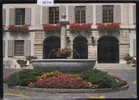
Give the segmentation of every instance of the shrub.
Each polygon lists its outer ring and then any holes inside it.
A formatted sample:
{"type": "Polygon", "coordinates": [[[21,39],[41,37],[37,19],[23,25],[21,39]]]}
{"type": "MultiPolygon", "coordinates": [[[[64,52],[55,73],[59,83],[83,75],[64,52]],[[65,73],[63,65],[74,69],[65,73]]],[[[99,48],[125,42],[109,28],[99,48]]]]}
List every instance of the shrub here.
{"type": "Polygon", "coordinates": [[[134,57],[132,57],[128,54],[127,53],[123,59],[128,62],[126,63],[129,64],[132,62],[133,58],[134,57]]]}
{"type": "Polygon", "coordinates": [[[39,76],[45,72],[46,72],[46,70],[40,69],[24,69],[24,70],[17,72],[13,74],[7,78],[6,78],[5,82],[9,85],[7,86],[13,86],[18,85],[25,86],[29,84],[31,82],[35,82],[37,80],[37,76],[39,76]]]}
{"type": "Polygon", "coordinates": [[[113,88],[117,86],[118,84],[118,83],[115,79],[115,78],[110,75],[107,74],[107,72],[105,72],[95,69],[91,70],[89,70],[85,72],[82,72],[81,75],[85,80],[98,85],[99,88],[113,88]]]}
{"type": "Polygon", "coordinates": [[[27,61],[23,60],[17,60],[17,63],[22,67],[24,67],[26,65],[27,61]]]}

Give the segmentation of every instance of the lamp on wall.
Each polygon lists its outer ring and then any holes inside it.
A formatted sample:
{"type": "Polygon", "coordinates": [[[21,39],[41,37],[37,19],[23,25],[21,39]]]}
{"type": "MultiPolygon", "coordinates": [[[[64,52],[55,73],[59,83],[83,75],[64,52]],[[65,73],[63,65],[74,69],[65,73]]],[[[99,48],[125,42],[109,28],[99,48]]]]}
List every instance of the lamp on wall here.
{"type": "Polygon", "coordinates": [[[92,45],[95,46],[95,40],[93,36],[91,37],[92,45]]]}
{"type": "Polygon", "coordinates": [[[70,42],[70,37],[67,36],[66,38],[67,44],[70,44],[71,40],[70,42]]]}

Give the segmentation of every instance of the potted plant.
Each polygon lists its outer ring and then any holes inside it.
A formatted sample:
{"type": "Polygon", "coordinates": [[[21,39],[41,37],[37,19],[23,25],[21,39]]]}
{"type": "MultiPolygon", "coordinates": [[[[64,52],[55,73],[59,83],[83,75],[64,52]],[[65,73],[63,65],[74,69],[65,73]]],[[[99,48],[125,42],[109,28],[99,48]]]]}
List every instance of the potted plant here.
{"type": "Polygon", "coordinates": [[[28,61],[24,60],[19,59],[18,61],[17,59],[17,63],[22,67],[26,66],[27,62],[28,61]]]}
{"type": "Polygon", "coordinates": [[[56,58],[57,60],[57,58],[61,59],[65,59],[71,55],[71,49],[66,47],[67,48],[59,49],[60,48],[54,49],[52,50],[49,55],[48,58],[56,58]]]}
{"type": "Polygon", "coordinates": [[[116,31],[120,29],[120,27],[119,23],[102,23],[97,25],[97,29],[100,31],[116,31]]]}
{"type": "Polygon", "coordinates": [[[8,30],[11,32],[28,32],[29,28],[28,25],[9,25],[8,30]]]}
{"type": "Polygon", "coordinates": [[[91,31],[91,25],[93,24],[85,24],[73,23],[75,24],[70,24],[70,26],[69,26],[71,31],[76,32],[84,31],[87,32],[91,31]]]}
{"type": "Polygon", "coordinates": [[[123,58],[125,60],[127,64],[131,64],[133,60],[133,56],[132,58],[129,54],[125,54],[127,55],[123,58]]]}
{"type": "Polygon", "coordinates": [[[58,24],[43,24],[43,28],[45,32],[60,32],[61,28],[62,27],[58,24]]]}

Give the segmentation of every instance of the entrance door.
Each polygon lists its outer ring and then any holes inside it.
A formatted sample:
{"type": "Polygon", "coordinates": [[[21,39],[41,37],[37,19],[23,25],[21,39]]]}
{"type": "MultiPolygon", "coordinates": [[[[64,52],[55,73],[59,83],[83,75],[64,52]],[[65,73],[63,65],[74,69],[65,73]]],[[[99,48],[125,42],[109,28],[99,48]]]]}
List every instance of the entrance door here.
{"type": "Polygon", "coordinates": [[[73,41],[73,58],[76,59],[88,59],[88,46],[86,38],[82,36],[77,36],[73,41]]]}
{"type": "Polygon", "coordinates": [[[55,50],[59,48],[60,48],[60,38],[56,36],[52,36],[47,38],[44,40],[43,46],[44,44],[43,49],[43,58],[46,59],[56,59],[54,57],[50,57],[50,54],[55,50]]]}
{"type": "Polygon", "coordinates": [[[116,38],[112,37],[107,37],[109,36],[105,37],[107,36],[100,38],[98,41],[98,62],[101,63],[119,63],[119,42],[116,38]]]}

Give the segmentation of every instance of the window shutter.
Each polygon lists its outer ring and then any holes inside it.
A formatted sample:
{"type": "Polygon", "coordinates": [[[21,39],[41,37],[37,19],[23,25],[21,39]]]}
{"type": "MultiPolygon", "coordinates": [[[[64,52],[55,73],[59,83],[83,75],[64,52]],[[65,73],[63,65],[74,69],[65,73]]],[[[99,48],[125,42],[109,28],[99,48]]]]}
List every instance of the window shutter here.
{"type": "Polygon", "coordinates": [[[3,57],[5,57],[5,40],[3,40],[3,57]]]}
{"type": "Polygon", "coordinates": [[[86,23],[93,23],[93,6],[92,5],[88,5],[86,8],[86,23]]]}
{"type": "Polygon", "coordinates": [[[31,25],[31,8],[25,8],[25,24],[27,25],[31,25]]]}
{"type": "Polygon", "coordinates": [[[121,6],[119,5],[115,5],[114,8],[114,22],[121,23],[121,6]]]}
{"type": "Polygon", "coordinates": [[[133,56],[136,56],[136,48],[137,50],[136,45],[136,39],[133,39],[133,56]]]}
{"type": "Polygon", "coordinates": [[[49,17],[48,19],[49,14],[48,7],[43,7],[42,10],[42,24],[48,24],[48,23],[49,17]]]}
{"type": "Polygon", "coordinates": [[[102,12],[103,8],[102,10],[102,5],[97,5],[96,8],[96,23],[102,23],[103,22],[102,18],[103,20],[103,10],[102,12]]]}
{"type": "Polygon", "coordinates": [[[41,15],[41,11],[40,13],[41,9],[39,6],[35,8],[35,13],[32,15],[35,16],[35,25],[40,25],[41,21],[40,23],[40,16],[37,15],[41,15]]]}
{"type": "Polygon", "coordinates": [[[3,9],[3,25],[6,25],[6,9],[3,9]]]}
{"type": "MultiPolygon", "coordinates": [[[[66,8],[65,6],[60,6],[59,11],[60,12],[59,16],[60,14],[59,18],[61,19],[61,15],[64,15],[62,14],[66,15],[66,8]]],[[[66,16],[66,17],[67,17],[68,16],[66,16]]]]}
{"type": "Polygon", "coordinates": [[[25,40],[24,43],[24,55],[27,56],[31,56],[31,40],[25,40]]]}
{"type": "Polygon", "coordinates": [[[14,40],[8,40],[8,57],[10,57],[14,56],[14,40]]]}
{"type": "Polygon", "coordinates": [[[15,8],[10,8],[9,11],[9,25],[15,25],[15,8]]]}
{"type": "Polygon", "coordinates": [[[75,9],[74,8],[76,7],[73,6],[69,6],[68,9],[68,16],[70,24],[75,23],[75,9]]]}
{"type": "Polygon", "coordinates": [[[136,5],[134,5],[133,8],[133,24],[136,24],[136,5]]]}

